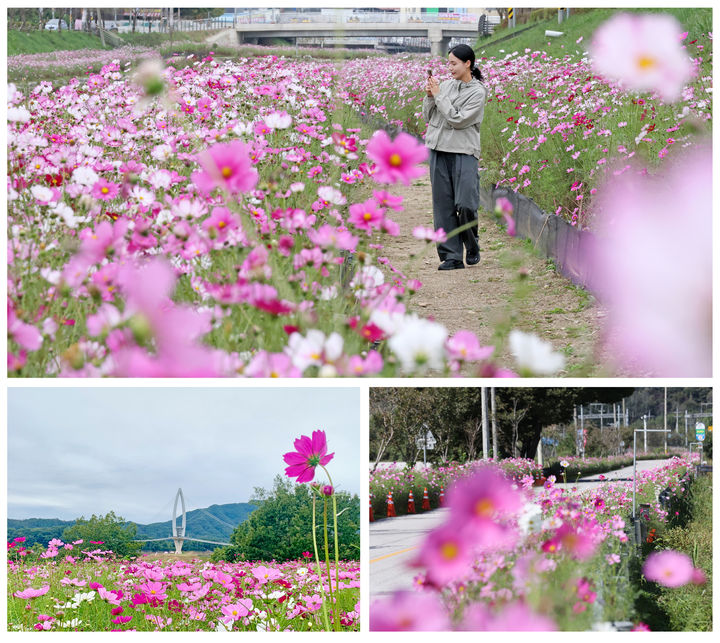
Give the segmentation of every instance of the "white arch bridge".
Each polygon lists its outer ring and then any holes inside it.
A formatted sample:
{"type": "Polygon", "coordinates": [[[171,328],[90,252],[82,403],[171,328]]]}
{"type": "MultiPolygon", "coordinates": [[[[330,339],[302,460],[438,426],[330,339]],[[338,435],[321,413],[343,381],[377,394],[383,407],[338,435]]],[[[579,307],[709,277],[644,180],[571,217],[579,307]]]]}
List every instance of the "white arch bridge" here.
{"type": "Polygon", "coordinates": [[[181,488],[179,488],[174,501],[172,523],[172,535],[163,538],[143,539],[137,539],[133,542],[156,542],[168,540],[172,540],[175,545],[175,553],[180,554],[185,541],[201,542],[204,543],[222,545],[226,546],[232,543],[214,541],[203,539],[188,537],[186,534],[186,513],[185,500],[181,488]],[[182,513],[181,514],[181,523],[178,525],[178,501],[180,501],[182,513]]]}

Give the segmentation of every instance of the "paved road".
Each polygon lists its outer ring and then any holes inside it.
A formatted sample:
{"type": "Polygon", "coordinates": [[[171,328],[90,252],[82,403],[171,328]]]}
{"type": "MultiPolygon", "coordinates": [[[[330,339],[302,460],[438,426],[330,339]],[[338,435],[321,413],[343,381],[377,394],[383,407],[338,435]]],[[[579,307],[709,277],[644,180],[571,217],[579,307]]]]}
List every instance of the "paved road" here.
{"type": "MultiPolygon", "coordinates": [[[[631,466],[602,474],[606,478],[604,481],[599,479],[599,473],[592,476],[581,478],[576,482],[569,480],[567,484],[562,483],[562,477],[556,482],[556,486],[570,490],[576,487],[578,491],[583,491],[596,488],[608,482],[625,481],[632,482],[633,467],[631,466]]],[[[666,460],[643,460],[637,462],[637,472],[653,469],[660,467],[666,460]]]]}
{"type": "Polygon", "coordinates": [[[370,532],[370,600],[392,593],[399,589],[408,589],[412,587],[413,577],[420,571],[409,566],[417,552],[417,548],[427,532],[444,522],[447,513],[447,509],[438,509],[427,513],[380,520],[369,524],[370,532]]]}
{"type": "MultiPolygon", "coordinates": [[[[370,523],[370,601],[382,597],[401,589],[411,589],[414,576],[421,570],[409,566],[416,554],[417,549],[425,534],[443,522],[447,513],[447,509],[439,509],[423,514],[386,519],[370,523]]],[[[576,487],[578,491],[595,488],[613,481],[631,481],[633,468],[632,466],[603,474],[607,480],[601,480],[595,475],[565,484],[557,485],[571,490],[576,487]]],[[[637,461],[637,471],[643,471],[661,466],[666,460],[637,461]]],[[[534,488],[538,493],[541,488],[534,488]]]]}

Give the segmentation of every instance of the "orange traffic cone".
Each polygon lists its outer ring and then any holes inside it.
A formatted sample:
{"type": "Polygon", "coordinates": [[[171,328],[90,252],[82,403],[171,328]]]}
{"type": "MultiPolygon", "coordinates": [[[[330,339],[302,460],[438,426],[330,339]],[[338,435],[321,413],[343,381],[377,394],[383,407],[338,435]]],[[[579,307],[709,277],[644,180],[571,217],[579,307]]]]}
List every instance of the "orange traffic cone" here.
{"type": "Polygon", "coordinates": [[[439,505],[440,507],[444,506],[444,487],[441,486],[441,489],[439,497],[439,505]]]}
{"type": "Polygon", "coordinates": [[[369,499],[369,522],[374,522],[374,517],[372,503],[372,499],[369,499]]]}
{"type": "Polygon", "coordinates": [[[409,492],[408,503],[408,514],[416,514],[415,503],[412,491],[409,492]]]}
{"type": "Polygon", "coordinates": [[[428,511],[431,509],[427,487],[425,487],[423,497],[422,508],[424,511],[428,511]]]}
{"type": "Polygon", "coordinates": [[[387,517],[396,517],[396,513],[393,500],[392,497],[392,493],[391,491],[388,495],[387,504],[387,517]]]}

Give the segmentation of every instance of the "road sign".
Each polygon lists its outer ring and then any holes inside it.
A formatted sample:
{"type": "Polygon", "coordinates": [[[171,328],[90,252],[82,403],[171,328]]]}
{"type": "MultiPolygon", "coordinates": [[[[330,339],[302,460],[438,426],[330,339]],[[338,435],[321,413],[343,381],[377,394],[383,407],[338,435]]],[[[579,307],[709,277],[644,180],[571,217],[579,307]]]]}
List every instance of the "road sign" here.
{"type": "Polygon", "coordinates": [[[705,430],[706,428],[704,424],[700,422],[697,422],[695,428],[696,440],[701,442],[705,440],[705,434],[706,436],[705,430]]]}
{"type": "Polygon", "coordinates": [[[428,430],[425,436],[416,439],[416,446],[419,448],[425,448],[429,450],[434,448],[436,444],[436,440],[430,430],[428,430]]]}

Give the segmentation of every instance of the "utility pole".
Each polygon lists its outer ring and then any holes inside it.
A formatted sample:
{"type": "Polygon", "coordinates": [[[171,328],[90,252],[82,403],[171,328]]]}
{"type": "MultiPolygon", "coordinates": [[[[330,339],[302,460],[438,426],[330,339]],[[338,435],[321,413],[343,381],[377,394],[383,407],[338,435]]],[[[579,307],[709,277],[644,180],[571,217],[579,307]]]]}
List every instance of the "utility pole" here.
{"type": "Polygon", "coordinates": [[[488,460],[488,421],[486,387],[481,387],[481,412],[482,430],[483,452],[483,459],[488,460]]]}
{"type": "Polygon", "coordinates": [[[496,417],[496,411],[495,388],[491,386],[490,390],[491,402],[491,416],[492,428],[493,450],[493,457],[496,461],[499,459],[498,442],[497,426],[496,417]]]}
{"type": "Polygon", "coordinates": [[[644,428],[643,430],[644,434],[644,453],[647,454],[647,415],[643,415],[642,417],[644,428]]]}
{"type": "Polygon", "coordinates": [[[686,449],[688,446],[688,412],[686,408],[685,413],[685,443],[686,449]]]}
{"type": "Polygon", "coordinates": [[[667,455],[667,387],[664,387],[664,446],[664,454],[667,455]]]}

